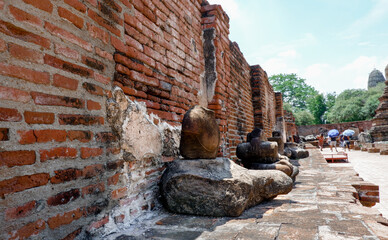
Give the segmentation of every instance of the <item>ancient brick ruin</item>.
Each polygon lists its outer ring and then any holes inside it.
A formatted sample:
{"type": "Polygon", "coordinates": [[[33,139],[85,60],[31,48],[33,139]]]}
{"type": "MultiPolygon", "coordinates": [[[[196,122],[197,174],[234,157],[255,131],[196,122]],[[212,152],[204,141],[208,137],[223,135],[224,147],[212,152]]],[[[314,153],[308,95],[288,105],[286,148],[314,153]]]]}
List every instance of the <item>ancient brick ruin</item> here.
{"type": "Polygon", "coordinates": [[[281,95],[275,94],[263,69],[257,65],[250,67],[236,44],[228,39],[229,19],[220,6],[208,4],[201,0],[168,1],[150,0],[66,0],[62,1],[44,0],[0,0],[0,141],[0,198],[1,239],[27,238],[33,236],[44,238],[69,239],[95,234],[107,227],[112,229],[116,224],[127,223],[157,205],[157,184],[164,168],[164,162],[173,161],[178,155],[172,143],[176,143],[178,130],[184,113],[193,105],[202,104],[215,111],[221,134],[221,145],[218,155],[236,160],[236,147],[255,126],[263,128],[267,138],[278,126],[287,132],[282,109],[281,95]],[[135,143],[142,135],[153,141],[143,153],[135,143]]]}

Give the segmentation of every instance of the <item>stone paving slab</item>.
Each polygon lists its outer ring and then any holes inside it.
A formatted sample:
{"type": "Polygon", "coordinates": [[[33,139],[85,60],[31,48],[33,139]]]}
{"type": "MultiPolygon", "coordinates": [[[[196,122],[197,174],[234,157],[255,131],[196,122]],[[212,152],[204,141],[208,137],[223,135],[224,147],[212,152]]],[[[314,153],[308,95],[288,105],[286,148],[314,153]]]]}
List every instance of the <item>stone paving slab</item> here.
{"type": "Polygon", "coordinates": [[[281,240],[286,239],[325,239],[388,239],[388,221],[375,209],[362,206],[352,195],[357,191],[350,185],[362,181],[350,165],[330,167],[317,149],[309,149],[310,157],[292,162],[300,167],[300,174],[296,180],[294,188],[289,194],[279,196],[271,201],[265,202],[246,211],[238,218],[216,218],[173,214],[162,211],[151,218],[140,222],[118,232],[103,237],[103,239],[114,240],[153,239],[257,239],[281,240]]]}

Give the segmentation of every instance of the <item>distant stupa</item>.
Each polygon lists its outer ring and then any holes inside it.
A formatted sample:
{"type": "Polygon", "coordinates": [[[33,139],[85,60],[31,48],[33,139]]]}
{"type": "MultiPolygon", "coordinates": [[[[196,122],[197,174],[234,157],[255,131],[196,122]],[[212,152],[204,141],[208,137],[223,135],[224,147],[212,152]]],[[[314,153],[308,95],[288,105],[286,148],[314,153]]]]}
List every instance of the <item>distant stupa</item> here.
{"type": "Polygon", "coordinates": [[[373,87],[376,87],[377,84],[381,82],[385,82],[385,79],[383,75],[379,70],[375,69],[369,74],[368,86],[368,90],[369,89],[373,87]]]}

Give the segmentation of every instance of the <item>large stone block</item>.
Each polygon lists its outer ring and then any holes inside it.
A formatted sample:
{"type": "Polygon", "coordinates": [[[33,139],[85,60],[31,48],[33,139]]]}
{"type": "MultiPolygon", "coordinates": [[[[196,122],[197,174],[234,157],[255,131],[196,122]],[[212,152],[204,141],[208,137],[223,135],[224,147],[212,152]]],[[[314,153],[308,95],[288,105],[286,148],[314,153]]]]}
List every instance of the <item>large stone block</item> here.
{"type": "Polygon", "coordinates": [[[265,200],[273,198],[280,194],[286,194],[292,190],[293,183],[292,179],[282,172],[277,170],[260,171],[254,170],[249,170],[238,165],[228,159],[216,158],[218,159],[188,160],[181,160],[168,163],[167,168],[162,177],[161,182],[161,193],[163,202],[167,209],[176,213],[200,215],[221,217],[222,216],[240,216],[244,210],[253,206],[265,200]]]}

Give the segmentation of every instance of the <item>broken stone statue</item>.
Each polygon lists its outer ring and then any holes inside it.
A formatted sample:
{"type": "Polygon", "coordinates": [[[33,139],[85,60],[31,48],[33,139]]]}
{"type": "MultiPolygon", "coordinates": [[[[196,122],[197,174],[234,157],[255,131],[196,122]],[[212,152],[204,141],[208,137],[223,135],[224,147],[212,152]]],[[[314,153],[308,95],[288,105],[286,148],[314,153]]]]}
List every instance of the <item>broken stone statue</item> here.
{"type": "Polygon", "coordinates": [[[292,190],[293,183],[291,178],[281,171],[273,170],[264,171],[250,170],[240,166],[226,158],[216,158],[219,142],[220,135],[218,126],[215,120],[214,113],[210,110],[199,106],[195,106],[186,113],[182,125],[182,133],[180,145],[181,154],[187,159],[181,159],[168,163],[160,182],[161,199],[164,205],[169,211],[177,213],[219,217],[226,216],[240,216],[244,210],[253,206],[265,200],[271,199],[280,194],[286,194],[292,190]],[[217,145],[215,148],[212,141],[216,141],[217,145]]]}
{"type": "Polygon", "coordinates": [[[287,157],[280,154],[284,152],[283,144],[284,145],[283,141],[278,132],[273,132],[273,137],[268,139],[273,141],[266,141],[262,133],[261,129],[256,128],[252,132],[248,134],[246,143],[242,143],[238,145],[236,151],[237,157],[241,159],[244,166],[249,169],[272,170],[279,170],[283,172],[295,180],[295,177],[299,171],[297,167],[292,165],[289,161],[287,157]],[[281,146],[279,149],[279,144],[281,146]]]}

